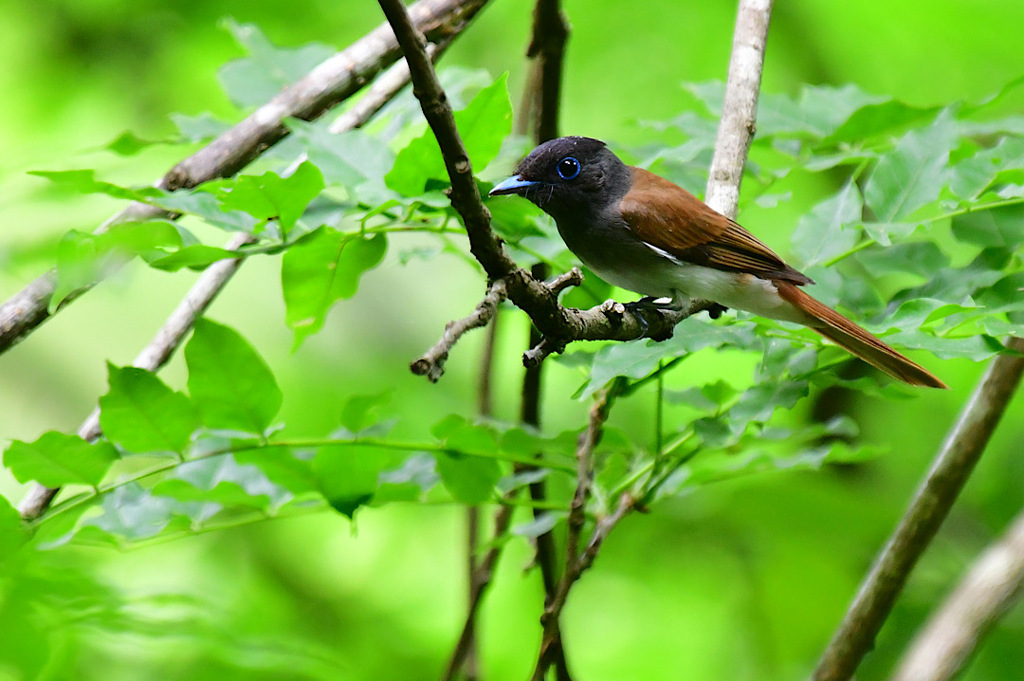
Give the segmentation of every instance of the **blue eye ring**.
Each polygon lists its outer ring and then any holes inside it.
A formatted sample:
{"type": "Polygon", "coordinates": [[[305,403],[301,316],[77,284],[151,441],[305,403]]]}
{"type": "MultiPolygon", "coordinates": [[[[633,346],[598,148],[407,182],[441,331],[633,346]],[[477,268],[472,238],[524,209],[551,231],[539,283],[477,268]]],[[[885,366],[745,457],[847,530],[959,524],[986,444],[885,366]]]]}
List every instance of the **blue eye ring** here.
{"type": "Polygon", "coordinates": [[[560,160],[556,167],[557,172],[560,177],[565,180],[573,180],[580,174],[581,166],[578,160],[573,157],[569,156],[560,160]]]}

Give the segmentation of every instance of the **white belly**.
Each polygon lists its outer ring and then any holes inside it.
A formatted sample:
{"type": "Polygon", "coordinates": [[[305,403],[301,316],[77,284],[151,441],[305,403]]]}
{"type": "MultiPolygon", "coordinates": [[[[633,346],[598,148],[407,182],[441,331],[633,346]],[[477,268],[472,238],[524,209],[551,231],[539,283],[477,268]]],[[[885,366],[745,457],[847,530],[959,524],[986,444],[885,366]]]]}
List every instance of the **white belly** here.
{"type": "Polygon", "coordinates": [[[746,311],[763,317],[807,325],[811,320],[805,313],[795,308],[781,297],[773,282],[747,274],[724,271],[665,258],[661,267],[643,273],[625,272],[603,272],[592,267],[596,273],[609,283],[635,292],[657,297],[672,297],[678,304],[688,299],[704,299],[713,301],[729,308],[746,311]]]}

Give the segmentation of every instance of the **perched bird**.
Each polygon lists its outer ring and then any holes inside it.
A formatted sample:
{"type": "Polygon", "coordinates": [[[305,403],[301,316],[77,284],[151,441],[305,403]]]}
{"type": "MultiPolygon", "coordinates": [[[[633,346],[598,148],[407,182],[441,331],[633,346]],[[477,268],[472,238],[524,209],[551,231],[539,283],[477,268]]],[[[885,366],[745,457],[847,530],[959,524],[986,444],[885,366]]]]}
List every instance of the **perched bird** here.
{"type": "Polygon", "coordinates": [[[756,315],[805,325],[889,375],[908,384],[947,388],[941,380],[834,310],[804,292],[801,287],[814,281],[786,264],[775,252],[730,218],[721,215],[681,187],[646,170],[626,165],[599,140],[576,136],[554,139],[535,148],[518,166],[516,174],[493,187],[490,196],[516,194],[525,197],[553,217],[564,243],[587,267],[610,284],[656,298],[671,298],[675,310],[693,299],[710,300],[722,306],[752,312],[756,315]]]}

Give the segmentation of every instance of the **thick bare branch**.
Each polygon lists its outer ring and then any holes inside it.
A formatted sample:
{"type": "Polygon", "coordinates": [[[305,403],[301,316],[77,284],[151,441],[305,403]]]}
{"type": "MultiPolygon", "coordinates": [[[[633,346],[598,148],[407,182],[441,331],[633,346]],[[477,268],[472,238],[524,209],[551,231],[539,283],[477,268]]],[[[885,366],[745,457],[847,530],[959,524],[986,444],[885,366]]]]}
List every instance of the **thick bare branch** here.
{"type": "MultiPolygon", "coordinates": [[[[233,175],[289,133],[284,122],[289,117],[310,120],[317,118],[359,90],[380,71],[398,58],[400,51],[389,26],[384,24],[341,52],[337,53],[209,144],[173,167],[155,186],[171,191],[194,186],[209,180],[233,175]]],[[[38,278],[0,306],[0,354],[16,344],[49,318],[48,308],[55,288],[56,274],[51,271],[38,278]]],[[[485,5],[487,0],[421,0],[408,9],[412,20],[418,28],[440,42],[461,31],[469,20],[485,5]]],[[[111,225],[169,215],[160,209],[133,203],[103,224],[97,231],[101,231],[111,225]]],[[[71,294],[62,305],[66,305],[89,289],[85,288],[71,294]]]]}
{"type": "Polygon", "coordinates": [[[982,639],[1003,614],[1019,599],[1024,589],[1024,513],[1020,513],[1004,536],[987,548],[974,563],[962,581],[915,639],[899,665],[892,681],[947,681],[958,676],[982,639]]]}
{"type": "MultiPolygon", "coordinates": [[[[878,632],[889,614],[911,571],[944,520],[985,448],[1024,372],[1024,357],[1008,354],[997,357],[989,367],[942,446],[901,521],[866,577],[843,621],[824,653],[812,677],[814,681],[845,681],[851,678],[861,660],[871,648],[878,632]]],[[[1024,351],[1024,340],[1011,337],[1007,347],[1018,352],[1024,351]]]]}

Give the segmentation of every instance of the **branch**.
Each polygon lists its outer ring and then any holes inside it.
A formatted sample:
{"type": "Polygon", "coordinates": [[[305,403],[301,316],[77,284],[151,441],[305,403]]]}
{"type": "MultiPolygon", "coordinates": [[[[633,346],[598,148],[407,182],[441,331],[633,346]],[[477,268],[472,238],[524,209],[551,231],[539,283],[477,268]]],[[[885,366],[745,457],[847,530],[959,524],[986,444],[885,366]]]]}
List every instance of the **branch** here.
{"type": "Polygon", "coordinates": [[[494,569],[503,547],[503,539],[508,530],[514,505],[506,502],[500,508],[495,517],[494,539],[491,548],[486,555],[477,565],[471,577],[468,613],[453,654],[443,677],[443,681],[452,681],[462,666],[472,646],[474,636],[476,617],[482,597],[491,582],[494,569]]]}
{"type": "MultiPolygon", "coordinates": [[[[851,678],[862,658],[867,654],[916,562],[935,535],[984,450],[1024,372],[1024,358],[1018,355],[999,355],[990,365],[946,439],[904,516],[863,582],[845,618],[826,649],[812,677],[814,681],[845,681],[851,678]]],[[[1024,339],[1012,337],[1006,346],[1017,352],[1024,352],[1024,339]]]]}
{"type": "Polygon", "coordinates": [[[425,354],[411,363],[410,370],[417,375],[426,375],[431,382],[436,382],[444,372],[444,364],[454,344],[468,331],[485,326],[496,314],[498,306],[506,297],[505,280],[497,280],[489,287],[486,295],[471,314],[459,320],[449,322],[446,326],[442,338],[425,354]]]}
{"type": "MultiPolygon", "coordinates": [[[[400,51],[389,27],[385,23],[346,49],[332,56],[212,142],[173,167],[155,186],[168,191],[193,187],[206,181],[233,175],[289,133],[284,121],[288,118],[314,120],[359,90],[380,71],[398,58],[400,51]]],[[[48,309],[56,283],[55,272],[51,270],[31,283],[0,306],[0,353],[4,352],[28,335],[51,316],[48,309]]],[[[421,0],[408,9],[416,26],[440,42],[458,34],[488,0],[421,0]]],[[[97,228],[100,232],[116,224],[171,216],[161,209],[141,204],[131,204],[97,228]]],[[[85,287],[69,295],[58,310],[70,303],[90,287],[85,287]]]]}
{"type": "MultiPolygon", "coordinates": [[[[134,360],[133,366],[155,372],[168,361],[197,318],[201,316],[241,265],[244,260],[237,258],[223,260],[209,266],[199,278],[150,343],[134,360]]],[[[345,128],[337,122],[331,129],[337,133],[360,127],[370,120],[386,102],[395,96],[402,87],[397,78],[383,78],[374,83],[364,97],[343,116],[345,128]]],[[[18,508],[24,519],[36,518],[50,506],[59,489],[35,484],[22,500],[18,508]]],[[[89,442],[100,438],[99,412],[97,407],[79,428],[78,435],[89,442]]],[[[224,247],[229,250],[237,250],[254,240],[249,234],[236,234],[224,247]]],[[[435,56],[439,55],[443,48],[437,48],[435,56]]],[[[141,204],[133,204],[134,207],[146,207],[141,204]]]]}
{"type": "Polygon", "coordinates": [[[997,542],[989,546],[975,562],[961,583],[915,639],[899,666],[892,681],[944,681],[955,678],[960,673],[982,638],[1006,611],[1019,599],[1024,588],[1024,513],[1020,513],[1004,536],[997,542]]]}
{"type": "MultiPolygon", "coordinates": [[[[133,366],[154,371],[165,364],[192,327],[196,319],[201,316],[244,261],[241,257],[218,261],[209,266],[192,287],[151,341],[134,360],[133,366]]],[[[46,510],[61,488],[51,488],[35,483],[19,504],[19,511],[24,519],[35,519],[46,510]]],[[[97,440],[102,434],[99,421],[100,410],[97,406],[78,429],[78,435],[89,442],[97,440]]],[[[252,241],[252,237],[247,234],[238,234],[225,246],[231,250],[235,250],[252,241]]]]}
{"type": "Polygon", "coordinates": [[[741,181],[749,147],[755,132],[756,114],[764,56],[773,0],[740,0],[721,119],[716,139],[715,148],[704,201],[715,210],[731,218],[736,217],[741,181]]]}
{"type": "Polygon", "coordinates": [[[548,668],[562,651],[561,634],[559,619],[572,587],[586,569],[591,566],[607,533],[634,507],[630,495],[623,495],[616,510],[605,518],[598,519],[593,533],[582,556],[580,552],[581,537],[586,518],[586,507],[593,477],[593,453],[603,434],[603,427],[620,386],[620,381],[613,381],[596,393],[591,409],[587,428],[580,436],[577,447],[577,485],[570,508],[567,525],[565,570],[552,599],[547,603],[541,619],[543,633],[537,664],[532,676],[533,681],[542,681],[548,668]]]}

